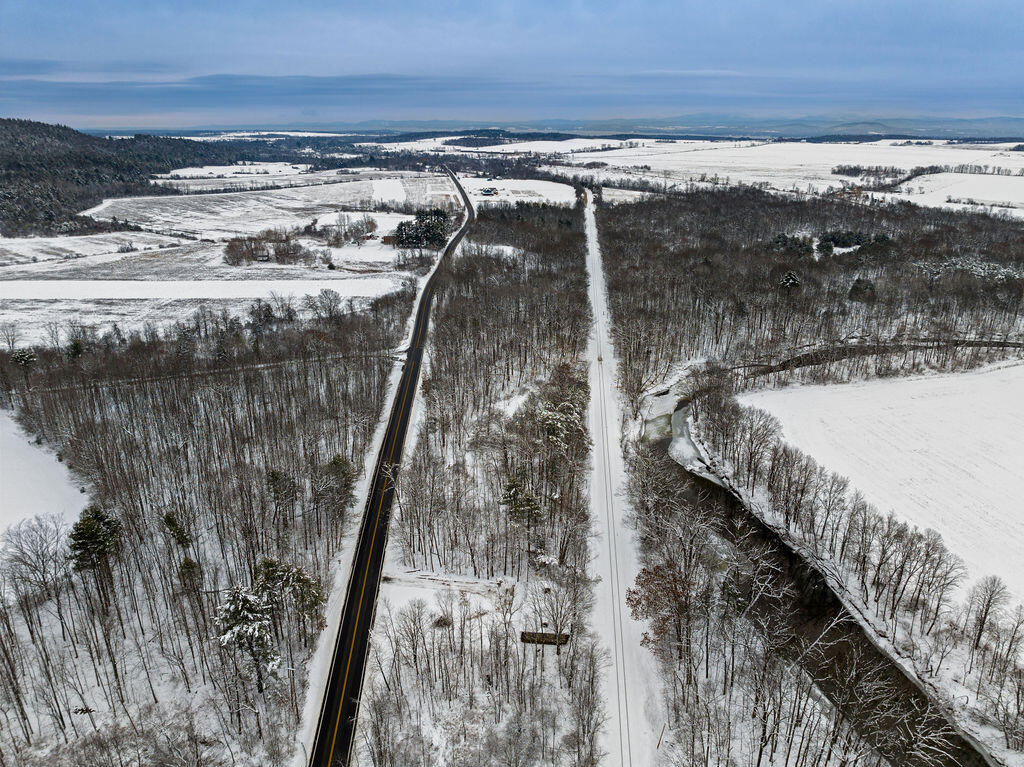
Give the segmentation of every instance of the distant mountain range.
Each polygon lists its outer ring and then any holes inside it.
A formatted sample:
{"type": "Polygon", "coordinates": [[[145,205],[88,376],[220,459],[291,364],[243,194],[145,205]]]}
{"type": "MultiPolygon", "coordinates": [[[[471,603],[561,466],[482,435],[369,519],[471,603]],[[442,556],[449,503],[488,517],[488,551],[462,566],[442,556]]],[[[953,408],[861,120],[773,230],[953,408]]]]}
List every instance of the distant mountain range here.
{"type": "MultiPolygon", "coordinates": [[[[498,129],[517,132],[555,132],[588,135],[629,134],[674,136],[804,138],[934,138],[941,139],[964,138],[1021,140],[1024,136],[1024,117],[1007,116],[964,118],[924,116],[900,118],[868,119],[855,117],[809,116],[794,118],[762,117],[707,113],[668,118],[588,120],[559,119],[504,123],[449,120],[374,120],[349,123],[296,123],[268,125],[224,125],[204,127],[192,130],[144,131],[151,134],[187,135],[226,130],[302,130],[395,133],[448,131],[453,133],[484,129],[498,129]]],[[[122,132],[116,128],[88,131],[96,134],[122,132]]]]}

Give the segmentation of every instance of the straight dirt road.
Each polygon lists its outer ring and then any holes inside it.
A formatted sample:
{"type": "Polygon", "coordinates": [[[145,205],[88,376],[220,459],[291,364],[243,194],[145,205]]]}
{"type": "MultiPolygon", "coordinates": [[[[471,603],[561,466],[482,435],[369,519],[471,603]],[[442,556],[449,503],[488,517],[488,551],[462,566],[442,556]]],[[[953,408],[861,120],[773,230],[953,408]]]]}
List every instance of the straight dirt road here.
{"type": "Polygon", "coordinates": [[[659,685],[654,656],[641,642],[645,625],[633,620],[626,604],[626,591],[634,582],[639,566],[632,530],[624,523],[628,507],[624,496],[625,472],[622,444],[622,413],[616,384],[617,363],[610,336],[610,321],[592,192],[586,192],[585,227],[587,242],[587,265],[594,322],[588,349],[588,365],[590,389],[589,426],[594,445],[591,484],[591,508],[594,514],[597,551],[591,574],[601,578],[596,587],[594,628],[608,650],[610,663],[606,673],[604,695],[608,711],[604,749],[607,753],[605,764],[611,767],[648,767],[653,764],[659,731],[659,685]]]}

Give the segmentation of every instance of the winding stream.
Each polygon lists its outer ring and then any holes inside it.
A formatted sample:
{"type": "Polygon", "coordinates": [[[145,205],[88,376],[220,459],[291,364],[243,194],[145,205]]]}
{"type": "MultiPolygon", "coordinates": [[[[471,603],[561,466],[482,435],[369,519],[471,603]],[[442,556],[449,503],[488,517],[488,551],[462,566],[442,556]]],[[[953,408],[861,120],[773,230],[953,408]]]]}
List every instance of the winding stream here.
{"type": "Polygon", "coordinates": [[[923,686],[880,648],[868,631],[853,617],[822,573],[786,544],[780,535],[751,512],[734,492],[701,473],[697,465],[703,462],[700,451],[690,436],[686,424],[689,408],[687,399],[680,400],[671,416],[671,437],[662,433],[654,437],[655,447],[669,452],[682,475],[690,481],[692,504],[715,523],[716,532],[738,552],[774,566],[772,590],[778,598],[754,603],[760,617],[782,634],[794,637],[789,653],[811,677],[820,691],[851,721],[863,738],[896,767],[943,764],[962,767],[997,767],[997,763],[974,738],[960,730],[951,717],[932,704],[923,686]],[[947,755],[941,762],[913,759],[893,751],[887,734],[910,722],[921,732],[948,730],[945,747],[947,755]],[[888,711],[880,712],[876,701],[879,682],[897,694],[887,696],[888,711]],[[801,648],[809,643],[816,648],[812,653],[801,648]]]}

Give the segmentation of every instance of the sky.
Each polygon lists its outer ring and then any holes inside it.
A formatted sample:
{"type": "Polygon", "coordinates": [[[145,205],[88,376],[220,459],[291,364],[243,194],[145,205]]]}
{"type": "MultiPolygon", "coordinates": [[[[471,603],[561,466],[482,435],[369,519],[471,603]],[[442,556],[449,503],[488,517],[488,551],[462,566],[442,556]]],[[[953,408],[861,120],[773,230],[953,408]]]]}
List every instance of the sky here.
{"type": "Polygon", "coordinates": [[[508,121],[658,117],[702,113],[789,116],[828,114],[869,117],[927,115],[964,116],[1024,115],[1024,4],[1019,0],[653,0],[614,1],[495,0],[333,0],[218,0],[0,0],[0,114],[62,122],[78,127],[194,127],[352,123],[369,120],[445,120],[508,121]]]}

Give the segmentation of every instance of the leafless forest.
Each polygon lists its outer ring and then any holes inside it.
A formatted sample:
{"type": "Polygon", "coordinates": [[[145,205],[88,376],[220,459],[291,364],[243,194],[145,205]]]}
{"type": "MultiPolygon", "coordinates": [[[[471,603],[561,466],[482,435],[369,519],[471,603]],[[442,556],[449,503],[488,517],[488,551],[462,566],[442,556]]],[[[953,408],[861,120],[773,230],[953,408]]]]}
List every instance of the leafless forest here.
{"type": "MultiPolygon", "coordinates": [[[[896,634],[902,647],[929,678],[952,666],[977,699],[974,713],[1003,731],[1007,747],[1021,749],[1024,736],[1024,674],[1020,665],[1024,612],[1008,604],[1007,591],[997,577],[984,578],[972,587],[966,605],[954,599],[964,571],[935,532],[924,532],[872,508],[843,480],[780,440],[778,424],[764,412],[739,406],[731,396],[742,389],[797,380],[826,382],[940,369],[957,370],[1020,354],[1024,333],[1024,264],[1019,223],[902,206],[872,207],[825,199],[791,200],[739,187],[724,191],[695,190],[681,196],[603,208],[600,223],[616,342],[622,362],[621,385],[636,413],[643,394],[687,362],[698,361],[706,372],[693,378],[692,406],[698,435],[746,498],[768,498],[760,513],[786,533],[793,546],[828,569],[879,627],[896,634]]],[[[685,700],[694,679],[714,680],[723,693],[744,675],[720,681],[734,655],[714,644],[724,636],[736,642],[736,631],[710,628],[722,613],[714,601],[730,596],[714,563],[715,531],[707,528],[692,496],[671,515],[669,471],[652,471],[651,465],[668,459],[638,445],[631,469],[632,492],[647,565],[633,597],[637,614],[675,619],[651,640],[666,658],[671,648],[669,700],[685,700]],[[697,616],[697,636],[712,637],[695,653],[691,622],[697,616]],[[678,538],[680,551],[666,551],[665,539],[678,538]]],[[[758,757],[786,731],[786,706],[799,707],[800,676],[785,661],[780,667],[797,676],[777,685],[783,706],[749,752],[758,757]]],[[[821,729],[800,735],[801,741],[858,750],[826,708],[815,715],[821,729]]],[[[769,638],[755,632],[738,657],[780,663],[769,638]]],[[[932,750],[914,752],[887,744],[886,752],[902,754],[907,763],[940,763],[946,757],[938,741],[932,750]]],[[[681,707],[677,726],[688,732],[717,733],[709,715],[694,724],[691,706],[681,707]]],[[[746,707],[756,718],[767,700],[749,678],[746,707]]],[[[796,749],[797,763],[819,763],[805,750],[796,749]]],[[[757,586],[756,575],[748,573],[741,593],[757,586]]],[[[694,752],[721,752],[695,740],[694,752]]]]}
{"type": "Polygon", "coordinates": [[[961,369],[1020,351],[956,341],[1022,342],[1024,333],[1024,267],[1019,224],[986,217],[926,209],[908,205],[877,207],[824,198],[797,200],[740,187],[726,190],[695,190],[687,194],[604,208],[599,222],[616,337],[622,361],[622,388],[634,408],[645,390],[663,380],[673,367],[690,359],[717,359],[736,369],[743,387],[796,380],[827,382],[861,377],[901,374],[930,368],[961,369]],[[815,366],[789,368],[764,376],[763,366],[826,347],[847,350],[815,366]],[[850,248],[814,247],[814,241],[831,240],[848,233],[850,248]],[[863,345],[870,348],[871,354],[855,354],[863,345]]]}
{"type": "Polygon", "coordinates": [[[316,319],[300,322],[293,301],[255,302],[245,319],[205,312],[163,333],[90,332],[72,327],[59,347],[0,352],[0,373],[18,418],[40,441],[52,445],[89,492],[91,505],[69,532],[57,517],[25,521],[6,533],[0,564],[0,765],[282,764],[289,754],[306,687],[306,663],[321,628],[329,572],[342,540],[355,482],[382,410],[393,348],[400,342],[414,294],[410,288],[355,311],[329,290],[306,300],[316,319]]]}
{"type": "Polygon", "coordinates": [[[998,576],[986,576],[971,586],[965,602],[957,594],[965,579],[964,567],[933,529],[924,531],[866,503],[845,478],[823,468],[810,457],[781,440],[779,424],[765,411],[737,404],[726,388],[709,384],[695,401],[695,413],[701,436],[741,488],[752,496],[760,491],[767,500],[767,513],[817,559],[838,564],[836,571],[847,589],[888,634],[901,637],[903,646],[930,679],[948,669],[977,697],[976,714],[1001,729],[1007,748],[1024,751],[1024,666],[1021,662],[1024,633],[1024,605],[1012,605],[1008,589],[998,576]]]}
{"type": "Polygon", "coordinates": [[[864,765],[933,765],[946,764],[946,729],[938,715],[907,709],[904,690],[879,665],[878,659],[847,645],[842,624],[801,616],[800,586],[768,546],[756,540],[754,532],[734,523],[714,499],[701,492],[660,447],[638,444],[629,459],[629,489],[643,566],[627,600],[635,618],[649,621],[645,642],[659,659],[671,731],[670,762],[691,765],[829,764],[864,765]]]}
{"type": "Polygon", "coordinates": [[[425,404],[415,449],[401,476],[391,538],[404,566],[488,580],[485,595],[441,591],[432,604],[420,599],[378,611],[375,645],[360,721],[361,763],[378,767],[394,765],[596,765],[600,756],[596,738],[605,716],[597,693],[603,656],[586,625],[593,594],[588,577],[590,515],[585,489],[591,447],[586,425],[588,387],[581,361],[590,328],[581,210],[521,205],[482,210],[465,249],[445,268],[435,308],[427,374],[422,385],[425,404]],[[568,643],[558,649],[520,643],[520,629],[568,633],[568,643]]]}

